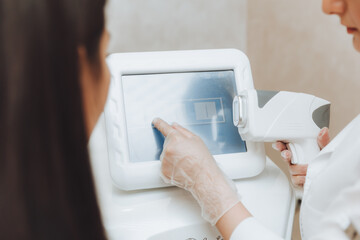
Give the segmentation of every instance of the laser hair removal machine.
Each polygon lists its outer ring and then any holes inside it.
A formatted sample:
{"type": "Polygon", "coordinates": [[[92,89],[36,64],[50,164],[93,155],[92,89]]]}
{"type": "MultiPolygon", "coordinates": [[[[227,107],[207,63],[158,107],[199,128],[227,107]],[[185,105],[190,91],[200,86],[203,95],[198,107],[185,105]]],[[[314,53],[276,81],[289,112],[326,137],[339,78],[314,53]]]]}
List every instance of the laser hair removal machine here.
{"type": "MultiPolygon", "coordinates": [[[[96,186],[105,228],[110,239],[187,240],[218,240],[222,239],[218,231],[201,217],[201,210],[194,198],[185,190],[165,184],[160,177],[160,160],[164,138],[150,123],[156,117],[160,117],[169,122],[177,122],[202,138],[222,170],[229,178],[233,179],[244,204],[256,218],[266,226],[286,239],[290,239],[294,212],[295,197],[287,178],[266,156],[263,143],[252,139],[242,139],[233,123],[233,98],[244,91],[254,89],[249,61],[242,52],[232,49],[181,51],[137,53],[122,53],[110,55],[107,60],[112,77],[105,111],[94,131],[90,141],[90,150],[96,186]]],[[[239,109],[241,114],[245,110],[239,109]]],[[[253,121],[249,116],[248,121],[253,121]]]]}
{"type": "Polygon", "coordinates": [[[320,150],[317,144],[317,137],[321,128],[325,127],[329,127],[330,109],[330,103],[323,99],[308,94],[282,91],[281,92],[265,91],[259,91],[252,89],[241,91],[234,99],[233,104],[233,117],[234,125],[238,127],[238,130],[243,140],[258,142],[274,142],[280,140],[287,142],[288,149],[292,152],[291,164],[306,164],[318,154],[320,150]]]}

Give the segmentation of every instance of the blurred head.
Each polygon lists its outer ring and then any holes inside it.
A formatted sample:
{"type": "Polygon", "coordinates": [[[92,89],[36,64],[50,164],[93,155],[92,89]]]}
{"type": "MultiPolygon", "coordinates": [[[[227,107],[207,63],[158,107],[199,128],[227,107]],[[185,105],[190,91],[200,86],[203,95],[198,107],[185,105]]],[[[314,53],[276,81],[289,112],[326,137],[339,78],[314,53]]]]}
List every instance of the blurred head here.
{"type": "Polygon", "coordinates": [[[87,148],[88,138],[104,106],[108,88],[109,76],[105,63],[105,52],[108,36],[104,28],[104,8],[105,0],[1,0],[0,5],[0,188],[0,239],[104,239],[105,237],[96,198],[87,148]]]}
{"type": "Polygon", "coordinates": [[[323,0],[323,11],[328,14],[335,14],[339,16],[341,21],[341,24],[345,26],[348,33],[353,35],[353,44],[355,49],[360,52],[360,1],[356,0],[323,0]]]}

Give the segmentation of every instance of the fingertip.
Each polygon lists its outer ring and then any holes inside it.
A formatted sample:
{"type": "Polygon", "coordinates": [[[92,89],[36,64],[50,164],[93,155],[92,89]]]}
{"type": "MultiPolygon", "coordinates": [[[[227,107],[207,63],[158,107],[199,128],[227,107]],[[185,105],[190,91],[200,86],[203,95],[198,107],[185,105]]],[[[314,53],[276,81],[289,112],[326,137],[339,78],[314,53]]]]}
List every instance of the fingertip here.
{"type": "Polygon", "coordinates": [[[272,146],[274,149],[278,151],[282,151],[287,149],[286,145],[282,142],[280,141],[278,141],[274,143],[273,142],[272,146]]]}
{"type": "Polygon", "coordinates": [[[325,127],[321,129],[318,135],[318,138],[321,138],[326,132],[326,127],[325,127]]]}
{"type": "Polygon", "coordinates": [[[154,118],[151,123],[151,125],[152,127],[157,129],[159,124],[159,120],[161,119],[158,118],[154,118]]]}
{"type": "Polygon", "coordinates": [[[153,123],[154,127],[160,131],[166,138],[167,136],[173,129],[167,122],[159,118],[155,118],[152,123],[153,123]]]}
{"type": "Polygon", "coordinates": [[[157,117],[153,119],[152,122],[152,123],[154,126],[157,125],[160,120],[161,119],[157,117]]]}
{"type": "Polygon", "coordinates": [[[287,150],[283,150],[281,153],[281,155],[284,159],[289,160],[287,159],[291,159],[292,156],[291,151],[287,150]]]}
{"type": "Polygon", "coordinates": [[[329,130],[327,127],[323,127],[319,133],[317,140],[318,144],[320,148],[321,149],[325,147],[330,141],[329,130]]]}
{"type": "Polygon", "coordinates": [[[153,119],[152,123],[154,126],[156,128],[161,131],[161,129],[159,129],[165,126],[165,125],[170,126],[167,122],[160,118],[157,117],[153,119]]]}

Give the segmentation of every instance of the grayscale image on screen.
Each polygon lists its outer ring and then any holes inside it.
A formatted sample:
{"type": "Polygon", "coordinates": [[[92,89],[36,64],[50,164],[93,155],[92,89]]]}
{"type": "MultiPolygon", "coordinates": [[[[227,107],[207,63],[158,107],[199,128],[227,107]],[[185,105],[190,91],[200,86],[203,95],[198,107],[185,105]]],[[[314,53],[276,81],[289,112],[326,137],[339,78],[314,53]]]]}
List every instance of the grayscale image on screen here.
{"type": "Polygon", "coordinates": [[[228,71],[193,72],[181,73],[135,75],[126,75],[122,77],[122,81],[126,123],[130,156],[130,161],[137,162],[159,160],[162,149],[164,138],[160,132],[151,126],[152,121],[155,117],[159,117],[170,123],[176,122],[201,137],[213,155],[246,152],[246,144],[241,138],[236,127],[232,123],[232,101],[236,93],[236,88],[234,72],[228,71]]]}

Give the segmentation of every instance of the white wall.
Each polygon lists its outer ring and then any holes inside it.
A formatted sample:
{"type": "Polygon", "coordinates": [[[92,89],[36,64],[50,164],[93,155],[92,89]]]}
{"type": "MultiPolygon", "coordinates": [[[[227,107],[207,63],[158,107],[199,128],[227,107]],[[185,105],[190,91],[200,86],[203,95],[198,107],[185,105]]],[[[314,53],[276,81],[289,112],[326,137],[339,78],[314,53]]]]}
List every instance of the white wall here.
{"type": "Polygon", "coordinates": [[[149,51],[168,50],[203,49],[216,48],[237,48],[244,51],[246,47],[246,0],[109,0],[107,8],[108,21],[107,26],[110,31],[112,39],[110,43],[109,52],[149,51]]]}

